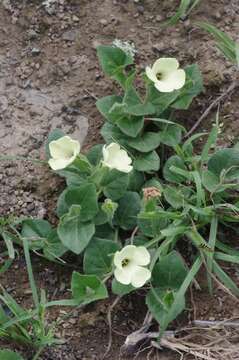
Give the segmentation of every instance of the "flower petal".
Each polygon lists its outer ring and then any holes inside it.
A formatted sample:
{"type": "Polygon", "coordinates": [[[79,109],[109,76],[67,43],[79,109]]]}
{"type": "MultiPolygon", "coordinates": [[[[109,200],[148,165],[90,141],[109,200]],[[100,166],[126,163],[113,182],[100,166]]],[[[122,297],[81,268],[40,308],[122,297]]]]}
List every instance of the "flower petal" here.
{"type": "Polygon", "coordinates": [[[132,170],[132,166],[128,166],[132,163],[132,160],[128,155],[126,151],[120,148],[120,146],[116,143],[111,143],[110,145],[106,146],[103,147],[103,159],[102,163],[106,166],[112,169],[116,169],[120,171],[128,173],[132,170]]]}
{"type": "Polygon", "coordinates": [[[158,81],[154,83],[155,88],[161,92],[165,92],[165,93],[174,91],[174,86],[173,88],[171,81],[170,83],[164,80],[165,81],[158,81]]]}
{"type": "Polygon", "coordinates": [[[147,76],[150,80],[154,82],[158,80],[157,79],[155,72],[153,72],[153,71],[148,65],[145,70],[147,76]]]}
{"type": "Polygon", "coordinates": [[[48,163],[51,168],[56,171],[56,170],[60,170],[65,168],[74,161],[75,157],[72,157],[73,160],[69,159],[63,159],[65,158],[59,159],[52,159],[54,158],[49,159],[48,163]]]}
{"type": "Polygon", "coordinates": [[[168,84],[170,82],[174,88],[176,90],[182,88],[184,86],[186,79],[186,75],[184,70],[180,69],[181,70],[177,70],[171,73],[167,80],[168,84]]]}
{"type": "Polygon", "coordinates": [[[64,136],[56,140],[51,141],[49,145],[49,149],[51,157],[56,159],[63,158],[68,158],[72,157],[73,154],[76,155],[80,152],[80,143],[77,141],[72,139],[68,136],[64,136]]]}
{"type": "Polygon", "coordinates": [[[122,172],[127,173],[131,172],[133,170],[133,166],[129,165],[127,166],[123,166],[118,168],[118,170],[122,172]]]}
{"type": "Polygon", "coordinates": [[[114,264],[117,268],[122,269],[122,261],[125,259],[134,259],[134,257],[136,246],[132,245],[127,245],[121,250],[116,252],[114,256],[114,264]]]}
{"type": "Polygon", "coordinates": [[[147,249],[143,246],[140,246],[135,249],[135,255],[134,253],[135,259],[135,263],[136,261],[137,265],[145,266],[149,264],[150,260],[150,254],[147,249]]]}
{"type": "Polygon", "coordinates": [[[178,69],[179,65],[179,63],[177,59],[173,58],[161,58],[157,60],[156,60],[154,64],[153,65],[152,70],[154,74],[160,73],[164,74],[165,73],[169,73],[178,69]]]}
{"type": "Polygon", "coordinates": [[[132,273],[124,270],[122,270],[118,268],[116,268],[114,272],[114,275],[117,281],[125,285],[129,285],[131,283],[131,279],[132,273]]]}
{"type": "Polygon", "coordinates": [[[138,265],[135,269],[134,273],[132,275],[131,279],[131,283],[134,287],[139,288],[137,287],[142,287],[150,278],[151,277],[151,273],[149,269],[139,266],[138,265]]]}

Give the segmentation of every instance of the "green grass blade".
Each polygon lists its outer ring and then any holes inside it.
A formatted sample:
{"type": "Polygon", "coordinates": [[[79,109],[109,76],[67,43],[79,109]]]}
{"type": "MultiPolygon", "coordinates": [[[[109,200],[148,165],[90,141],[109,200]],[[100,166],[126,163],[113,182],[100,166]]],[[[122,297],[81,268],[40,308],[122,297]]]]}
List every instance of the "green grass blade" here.
{"type": "Polygon", "coordinates": [[[225,33],[214,26],[208,23],[204,22],[198,22],[197,25],[201,28],[206,31],[210,34],[213,35],[217,43],[216,45],[220,51],[224,54],[224,56],[237,65],[238,61],[237,50],[237,46],[235,42],[225,33]]]}
{"type": "Polygon", "coordinates": [[[212,252],[209,252],[207,256],[207,264],[208,270],[209,270],[207,274],[208,286],[210,294],[212,295],[213,291],[213,285],[211,275],[213,267],[213,260],[215,248],[216,240],[217,236],[218,222],[218,218],[215,216],[214,216],[211,222],[209,238],[208,244],[209,246],[212,250],[212,252]]]}
{"type": "Polygon", "coordinates": [[[224,252],[229,255],[236,256],[238,256],[239,258],[239,251],[232,248],[230,246],[223,243],[217,240],[216,243],[216,248],[224,252]]]}
{"type": "Polygon", "coordinates": [[[206,204],[205,197],[205,192],[202,186],[202,183],[200,175],[198,172],[199,171],[194,171],[190,173],[193,175],[191,176],[193,176],[196,187],[197,193],[196,191],[197,201],[197,207],[200,208],[202,204],[206,204]]]}
{"type": "Polygon", "coordinates": [[[167,26],[171,26],[176,24],[180,19],[186,17],[200,1],[201,0],[181,0],[181,2],[177,11],[174,16],[173,15],[170,19],[163,23],[163,25],[167,26]]]}
{"type": "Polygon", "coordinates": [[[213,261],[213,271],[221,282],[234,294],[237,296],[239,296],[239,289],[235,283],[224,271],[214,259],[213,261]]]}
{"type": "Polygon", "coordinates": [[[168,325],[175,318],[175,314],[178,314],[178,306],[181,302],[182,297],[184,297],[187,290],[191,283],[194,279],[202,264],[202,258],[198,257],[191,268],[183,282],[181,286],[177,292],[168,314],[164,320],[163,324],[164,325],[160,327],[160,337],[162,336],[168,325]]]}
{"type": "Polygon", "coordinates": [[[28,242],[26,238],[22,237],[23,246],[25,258],[27,266],[28,275],[33,297],[34,304],[36,308],[39,308],[39,297],[36,285],[34,278],[31,261],[29,249],[28,242]]]}
{"type": "Polygon", "coordinates": [[[225,254],[221,252],[215,252],[214,257],[216,259],[228,262],[239,264],[239,256],[237,256],[225,254]]]}
{"type": "Polygon", "coordinates": [[[216,125],[214,125],[210,133],[206,143],[205,144],[202,151],[201,158],[201,166],[202,168],[203,164],[207,162],[209,156],[209,152],[212,146],[216,144],[218,133],[218,115],[217,113],[217,118],[216,125]]]}
{"type": "Polygon", "coordinates": [[[12,259],[7,259],[4,263],[0,268],[0,274],[2,274],[6,271],[8,270],[8,269],[11,265],[13,261],[12,259]]]}

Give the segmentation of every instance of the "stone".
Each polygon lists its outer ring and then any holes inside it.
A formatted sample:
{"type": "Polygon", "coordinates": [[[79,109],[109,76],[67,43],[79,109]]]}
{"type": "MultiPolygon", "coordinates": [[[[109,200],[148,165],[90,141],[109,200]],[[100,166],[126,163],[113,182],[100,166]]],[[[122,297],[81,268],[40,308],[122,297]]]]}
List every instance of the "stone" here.
{"type": "Polygon", "coordinates": [[[65,32],[64,32],[62,36],[62,39],[65,41],[69,41],[74,42],[76,40],[78,33],[78,31],[76,30],[70,30],[65,32]]]}

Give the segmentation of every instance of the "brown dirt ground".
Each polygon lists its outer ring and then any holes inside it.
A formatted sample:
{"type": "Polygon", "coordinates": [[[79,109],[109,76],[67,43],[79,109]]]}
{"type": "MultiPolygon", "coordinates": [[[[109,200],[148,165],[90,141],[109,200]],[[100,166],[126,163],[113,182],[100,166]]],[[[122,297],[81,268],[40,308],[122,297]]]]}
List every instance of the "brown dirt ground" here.
{"type": "MultiPolygon", "coordinates": [[[[190,18],[174,27],[166,29],[160,26],[163,19],[172,14],[172,10],[178,5],[178,1],[158,0],[135,1],[131,0],[59,0],[54,14],[48,15],[39,0],[33,1],[2,0],[0,7],[0,154],[29,156],[33,158],[42,157],[46,136],[52,128],[59,127],[83,141],[85,149],[100,140],[99,130],[103,122],[95,106],[95,99],[117,91],[117,87],[102,74],[97,61],[95,48],[99,43],[110,44],[115,38],[134,42],[138,51],[136,62],[143,68],[161,56],[170,56],[177,57],[183,65],[198,62],[204,77],[205,91],[192,105],[191,111],[181,114],[181,119],[189,129],[211,102],[231,84],[235,70],[215,48],[213,40],[209,36],[193,26],[194,21],[205,20],[213,23],[230,34],[235,40],[239,40],[239,0],[220,0],[202,1],[190,18]]],[[[53,211],[56,198],[63,184],[45,168],[34,165],[28,162],[4,162],[0,163],[1,198],[0,203],[0,215],[10,214],[47,217],[54,221],[53,211]]],[[[108,340],[108,332],[106,316],[111,299],[86,307],[84,311],[76,312],[59,328],[59,336],[65,336],[66,344],[48,350],[41,356],[41,360],[75,360],[100,359],[106,348],[108,340]]],[[[142,293],[137,296],[127,296],[115,309],[113,316],[113,344],[109,359],[120,359],[120,347],[124,341],[126,335],[138,328],[143,320],[145,312],[142,293]]],[[[214,297],[210,299],[204,286],[202,291],[194,291],[194,301],[189,301],[189,309],[188,318],[221,320],[239,315],[233,300],[217,288],[214,297]]],[[[38,284],[48,289],[49,297],[57,297],[66,296],[71,271],[34,257],[34,267],[37,274],[38,284]]],[[[239,126],[238,92],[234,92],[220,107],[220,118],[223,123],[222,142],[232,143],[237,140],[239,133],[239,126]]],[[[1,280],[8,289],[21,303],[29,305],[29,293],[24,261],[21,254],[12,267],[1,280]]],[[[159,355],[162,360],[176,360],[180,357],[168,352],[159,355]]],[[[215,114],[211,114],[202,125],[204,129],[208,129],[215,114]]],[[[31,359],[31,353],[22,348],[22,352],[27,359],[31,359]]],[[[229,268],[231,272],[238,278],[237,269],[229,268]]],[[[151,353],[149,359],[157,359],[156,354],[151,353]]],[[[59,316],[58,311],[50,317],[59,316]]],[[[141,359],[146,359],[146,354],[142,354],[141,359]]],[[[188,321],[185,315],[183,322],[188,321]]]]}

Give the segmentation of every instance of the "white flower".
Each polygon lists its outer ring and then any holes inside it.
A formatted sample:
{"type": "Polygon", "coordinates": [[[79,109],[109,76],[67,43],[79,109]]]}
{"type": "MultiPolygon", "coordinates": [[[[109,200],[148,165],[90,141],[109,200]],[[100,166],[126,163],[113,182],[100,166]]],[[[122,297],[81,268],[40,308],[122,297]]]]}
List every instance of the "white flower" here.
{"type": "Polygon", "coordinates": [[[102,163],[111,169],[116,169],[122,172],[128,173],[133,169],[133,165],[129,165],[132,163],[132,159],[130,158],[125,150],[121,149],[119,145],[116,143],[112,143],[108,145],[109,146],[104,145],[103,150],[103,159],[102,163]]]}
{"type": "Polygon", "coordinates": [[[72,139],[68,136],[63,136],[57,140],[51,141],[49,145],[49,149],[51,157],[48,162],[49,166],[54,170],[59,170],[63,169],[72,163],[80,152],[80,143],[77,141],[72,139]]]}
{"type": "Polygon", "coordinates": [[[114,256],[114,261],[115,269],[114,274],[117,281],[125,285],[132,284],[135,288],[140,287],[144,285],[150,278],[151,274],[150,270],[144,267],[149,264],[150,260],[150,255],[148,251],[145,247],[141,246],[137,247],[133,245],[129,245],[124,247],[121,251],[117,251],[114,256]]]}
{"type": "Polygon", "coordinates": [[[184,86],[186,77],[185,70],[179,69],[179,64],[176,58],[161,58],[156,60],[152,67],[146,66],[146,74],[149,79],[153,81],[156,88],[161,92],[171,92],[178,89],[182,88],[184,86]]]}

